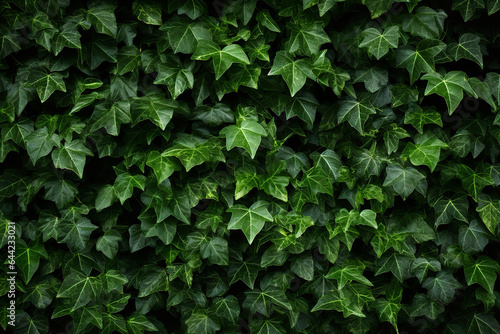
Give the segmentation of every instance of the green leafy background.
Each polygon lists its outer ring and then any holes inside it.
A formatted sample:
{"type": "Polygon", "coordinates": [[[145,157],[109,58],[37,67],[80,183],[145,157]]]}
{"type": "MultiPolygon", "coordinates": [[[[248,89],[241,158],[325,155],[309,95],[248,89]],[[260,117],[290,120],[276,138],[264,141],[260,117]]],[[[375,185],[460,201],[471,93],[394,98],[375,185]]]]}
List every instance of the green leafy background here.
{"type": "MultiPolygon", "coordinates": [[[[17,308],[16,333],[53,333],[65,330],[74,333],[419,333],[499,333],[500,292],[498,288],[500,203],[500,74],[500,1],[491,0],[422,1],[418,0],[246,0],[204,2],[200,0],[148,1],[109,1],[29,0],[0,2],[0,246],[6,250],[8,221],[16,222],[17,308]]],[[[7,280],[0,280],[0,326],[7,331],[7,280]]],[[[2,252],[2,278],[7,272],[7,252],[2,252]]]]}

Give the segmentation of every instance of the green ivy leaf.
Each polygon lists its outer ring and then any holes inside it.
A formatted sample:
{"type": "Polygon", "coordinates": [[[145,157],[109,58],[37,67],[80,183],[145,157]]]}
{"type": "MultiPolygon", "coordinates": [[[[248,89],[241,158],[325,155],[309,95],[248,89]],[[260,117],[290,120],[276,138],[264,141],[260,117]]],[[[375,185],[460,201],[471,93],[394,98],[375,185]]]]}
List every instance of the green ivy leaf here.
{"type": "Polygon", "coordinates": [[[102,282],[96,277],[89,277],[73,269],[68,276],[66,276],[59,289],[57,294],[57,298],[68,298],[72,306],[71,309],[73,311],[87,304],[93,299],[97,298],[101,292],[102,288],[102,282]]]}
{"type": "Polygon", "coordinates": [[[425,95],[436,93],[444,98],[448,107],[448,112],[450,116],[453,113],[460,103],[463,97],[463,90],[472,95],[472,89],[469,85],[467,75],[461,71],[452,71],[447,73],[444,77],[437,73],[428,73],[420,79],[428,81],[425,92],[425,95]]]}
{"type": "Polygon", "coordinates": [[[426,132],[421,135],[417,135],[415,138],[415,144],[409,142],[403,151],[401,155],[402,158],[406,158],[409,157],[412,164],[417,165],[425,165],[429,167],[432,173],[436,167],[439,160],[441,148],[446,148],[448,145],[444,143],[432,134],[430,132],[426,132]]]}
{"type": "Polygon", "coordinates": [[[235,44],[231,44],[225,47],[221,50],[219,46],[214,42],[207,40],[200,40],[198,43],[193,55],[192,55],[191,59],[196,60],[207,60],[212,58],[217,81],[219,80],[224,73],[230,68],[233,63],[245,64],[249,65],[250,61],[240,45],[235,44]]]}
{"type": "Polygon", "coordinates": [[[447,51],[454,59],[456,62],[460,59],[467,59],[476,62],[483,69],[483,59],[481,51],[479,44],[480,40],[479,36],[469,33],[465,33],[460,36],[458,43],[452,43],[447,45],[447,51]]]}
{"type": "Polygon", "coordinates": [[[83,171],[85,164],[86,156],[93,156],[93,153],[86,147],[82,141],[77,139],[69,142],[66,142],[63,147],[53,150],[51,156],[55,167],[63,169],[69,169],[73,171],[81,178],[83,177],[83,171]]]}
{"type": "Polygon", "coordinates": [[[478,259],[474,261],[471,257],[466,257],[464,263],[464,270],[466,281],[469,286],[475,283],[479,284],[492,294],[493,292],[494,286],[496,279],[498,273],[500,273],[500,265],[495,261],[488,256],[482,255],[478,259]]]}
{"type": "Polygon", "coordinates": [[[248,119],[244,119],[240,124],[234,125],[230,125],[224,128],[220,131],[220,135],[226,136],[226,148],[228,151],[235,147],[241,147],[245,149],[250,155],[252,159],[254,158],[261,141],[261,137],[267,135],[266,130],[257,122],[253,120],[248,119]]]}
{"type": "Polygon", "coordinates": [[[402,26],[404,31],[409,33],[415,36],[419,36],[425,39],[430,39],[434,38],[439,39],[443,31],[444,27],[444,20],[449,16],[441,9],[437,11],[431,8],[424,6],[418,8],[414,14],[411,14],[405,17],[404,21],[402,26]]]}
{"type": "Polygon", "coordinates": [[[478,198],[478,206],[476,210],[479,214],[483,222],[491,233],[495,234],[497,227],[500,222],[498,218],[500,215],[500,199],[492,199],[489,195],[485,194],[481,194],[478,198]]]}
{"type": "Polygon", "coordinates": [[[294,57],[289,52],[283,51],[278,51],[273,61],[273,66],[267,75],[281,75],[285,81],[292,97],[296,95],[299,90],[305,85],[307,78],[315,79],[315,76],[312,71],[311,64],[305,59],[294,60],[294,57]]]}
{"type": "Polygon", "coordinates": [[[483,0],[454,0],[453,3],[452,9],[455,10],[459,10],[465,22],[471,19],[474,15],[476,10],[479,9],[485,8],[483,0]]]}
{"type": "Polygon", "coordinates": [[[267,207],[270,204],[265,201],[257,201],[248,208],[241,204],[235,205],[225,211],[232,213],[231,219],[228,225],[228,229],[241,229],[249,242],[251,244],[257,235],[262,229],[266,221],[273,221],[272,215],[268,212],[267,207]]]}
{"type": "Polygon", "coordinates": [[[399,165],[395,164],[386,167],[386,171],[387,175],[384,181],[383,186],[391,186],[396,192],[402,196],[404,200],[411,194],[425,176],[413,167],[404,168],[399,165]]]}
{"type": "Polygon", "coordinates": [[[399,26],[391,26],[387,28],[382,33],[375,28],[369,28],[363,31],[364,39],[359,46],[367,49],[367,52],[374,56],[378,60],[389,52],[389,49],[397,48],[399,40],[399,26]]]}

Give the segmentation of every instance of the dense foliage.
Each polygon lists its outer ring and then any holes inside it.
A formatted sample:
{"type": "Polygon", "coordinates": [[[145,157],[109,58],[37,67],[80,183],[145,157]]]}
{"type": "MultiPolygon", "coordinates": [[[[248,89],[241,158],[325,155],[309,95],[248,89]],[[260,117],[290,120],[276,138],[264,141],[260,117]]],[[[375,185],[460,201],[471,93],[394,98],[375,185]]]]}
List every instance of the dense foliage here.
{"type": "Polygon", "coordinates": [[[407,1],[379,0],[245,0],[204,2],[200,0],[134,1],[0,0],[0,217],[2,266],[0,326],[7,331],[7,305],[7,238],[9,222],[16,222],[16,332],[21,333],[307,333],[499,333],[500,293],[496,280],[499,273],[500,173],[500,0],[407,1]]]}

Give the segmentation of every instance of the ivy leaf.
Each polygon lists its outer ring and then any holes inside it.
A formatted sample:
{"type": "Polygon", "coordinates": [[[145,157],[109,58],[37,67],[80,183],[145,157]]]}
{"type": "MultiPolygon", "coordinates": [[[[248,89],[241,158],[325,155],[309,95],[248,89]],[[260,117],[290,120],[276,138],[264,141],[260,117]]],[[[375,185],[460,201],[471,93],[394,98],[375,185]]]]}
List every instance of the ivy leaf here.
{"type": "Polygon", "coordinates": [[[413,167],[404,168],[397,164],[393,164],[386,167],[386,171],[387,175],[384,181],[383,186],[392,186],[395,191],[402,196],[404,201],[412,193],[419,183],[425,176],[413,167]]]}
{"type": "Polygon", "coordinates": [[[163,153],[156,151],[150,151],[146,161],[146,165],[150,166],[153,170],[155,174],[158,184],[162,183],[165,180],[171,176],[175,171],[179,169],[177,163],[171,158],[163,153]]]}
{"type": "Polygon", "coordinates": [[[313,125],[315,118],[317,108],[319,104],[314,95],[307,93],[300,92],[292,98],[292,102],[286,107],[286,115],[288,120],[292,117],[297,116],[308,124],[313,125]]]}
{"type": "Polygon", "coordinates": [[[132,10],[135,16],[141,21],[147,24],[154,25],[162,25],[161,12],[161,7],[157,5],[143,1],[139,1],[135,0],[132,6],[132,10]]]}
{"type": "Polygon", "coordinates": [[[465,22],[466,21],[467,21],[473,17],[475,13],[476,9],[480,9],[485,8],[483,0],[454,0],[453,3],[452,9],[455,10],[459,10],[465,22]]]}
{"type": "Polygon", "coordinates": [[[366,48],[368,53],[372,54],[378,60],[389,52],[389,49],[396,48],[398,47],[399,35],[399,26],[390,26],[381,33],[380,31],[375,28],[369,28],[363,31],[364,38],[359,47],[366,48]]]}
{"type": "Polygon", "coordinates": [[[20,239],[21,240],[16,241],[16,265],[21,269],[23,280],[27,285],[39,267],[40,259],[48,259],[48,254],[43,245],[39,242],[27,244],[24,240],[20,239]]]}
{"type": "Polygon", "coordinates": [[[144,191],[145,187],[146,177],[143,175],[132,175],[128,173],[122,173],[116,178],[113,187],[114,188],[116,197],[119,199],[122,205],[128,198],[132,197],[133,188],[138,188],[144,191]]]}
{"type": "Polygon", "coordinates": [[[456,62],[460,59],[467,59],[476,62],[483,69],[483,59],[481,51],[479,44],[480,40],[479,36],[469,33],[465,33],[460,36],[458,43],[452,43],[447,45],[447,51],[454,59],[456,62]]]}
{"type": "Polygon", "coordinates": [[[492,199],[489,195],[485,194],[478,195],[478,206],[476,210],[479,214],[483,222],[491,233],[496,234],[496,229],[500,221],[497,217],[500,217],[500,199],[492,199]]]}
{"type": "Polygon", "coordinates": [[[267,75],[281,75],[285,81],[292,97],[304,86],[308,77],[314,79],[315,77],[312,71],[311,64],[305,59],[294,60],[294,57],[289,52],[283,51],[278,51],[273,61],[273,66],[267,75]]]}
{"type": "Polygon", "coordinates": [[[269,317],[271,305],[279,306],[291,311],[292,307],[286,296],[284,292],[279,289],[275,287],[271,287],[264,290],[254,289],[251,291],[245,291],[245,295],[246,297],[242,305],[244,308],[249,309],[251,313],[258,312],[269,317]]]}
{"type": "Polygon", "coordinates": [[[343,121],[348,120],[349,124],[354,128],[361,134],[364,134],[363,125],[367,120],[370,114],[376,114],[375,108],[370,104],[367,99],[357,100],[351,97],[347,97],[339,102],[339,107],[337,115],[338,123],[342,123],[343,121]]]}
{"type": "Polygon", "coordinates": [[[417,45],[416,49],[409,45],[400,47],[396,51],[396,55],[397,67],[406,68],[409,73],[411,86],[418,79],[421,73],[431,73],[435,71],[434,59],[437,54],[447,47],[442,41],[434,39],[424,39],[417,45]]]}
{"type": "Polygon", "coordinates": [[[329,181],[328,175],[321,167],[315,166],[310,169],[304,173],[302,178],[299,184],[302,187],[307,187],[310,191],[312,195],[316,197],[318,193],[322,193],[332,195],[333,193],[333,189],[332,182],[325,182],[325,179],[329,181]]]}
{"type": "Polygon", "coordinates": [[[26,137],[26,148],[32,162],[34,166],[38,160],[43,157],[51,153],[53,147],[60,147],[60,137],[56,134],[50,134],[45,126],[33,132],[26,137]]]}
{"type": "Polygon", "coordinates": [[[492,15],[493,14],[499,10],[500,10],[500,1],[496,0],[487,0],[487,5],[488,15],[492,15]]]}
{"type": "Polygon", "coordinates": [[[478,259],[474,261],[471,257],[466,257],[464,263],[464,270],[466,281],[469,286],[475,283],[479,284],[492,294],[497,276],[497,273],[500,273],[500,265],[495,261],[488,256],[482,255],[478,259]]]}
{"type": "Polygon", "coordinates": [[[93,153],[83,144],[81,140],[76,139],[72,141],[65,143],[63,147],[53,150],[51,156],[55,167],[63,169],[69,169],[73,171],[81,178],[83,177],[83,171],[85,163],[86,156],[93,156],[93,153]]]}
{"type": "Polygon", "coordinates": [[[248,208],[241,204],[235,205],[225,211],[232,213],[231,219],[228,225],[228,229],[241,229],[247,238],[248,242],[251,244],[257,235],[262,229],[266,221],[273,221],[273,218],[267,209],[268,203],[264,201],[257,201],[248,208]]]}
{"type": "Polygon", "coordinates": [[[286,188],[289,183],[289,177],[282,173],[286,170],[285,164],[287,163],[281,162],[283,163],[278,163],[271,166],[268,175],[260,178],[259,185],[259,189],[263,190],[268,194],[272,196],[285,202],[287,202],[288,198],[288,194],[286,188]]]}
{"type": "Polygon", "coordinates": [[[214,321],[211,317],[205,314],[193,312],[190,317],[186,320],[186,324],[188,328],[187,333],[201,333],[212,334],[221,329],[219,324],[214,321]]]}
{"type": "Polygon", "coordinates": [[[215,237],[208,242],[203,244],[200,249],[200,252],[203,259],[208,258],[213,264],[222,265],[229,265],[228,245],[228,241],[225,239],[219,237],[215,237]]]}
{"type": "Polygon", "coordinates": [[[102,288],[102,282],[96,277],[89,277],[80,272],[75,270],[71,270],[70,274],[66,276],[59,289],[56,298],[69,298],[72,306],[71,310],[73,311],[85,305],[93,299],[97,298],[101,292],[102,288]]]}
{"type": "Polygon", "coordinates": [[[424,6],[417,8],[416,13],[406,16],[402,26],[404,31],[409,33],[415,36],[419,36],[425,39],[433,39],[431,38],[439,39],[444,28],[444,20],[449,16],[441,9],[437,11],[431,8],[424,6]]]}
{"type": "Polygon", "coordinates": [[[66,86],[63,80],[64,77],[63,74],[56,72],[48,74],[46,70],[38,69],[32,69],[27,79],[26,83],[26,87],[31,87],[36,88],[37,93],[42,103],[48,100],[51,95],[57,90],[64,92],[66,92],[66,86]]]}
{"type": "Polygon", "coordinates": [[[435,302],[433,298],[424,294],[416,294],[412,302],[410,316],[413,317],[421,316],[425,316],[433,320],[437,318],[437,316],[445,311],[445,308],[439,303],[435,302]]]}
{"type": "Polygon", "coordinates": [[[443,97],[445,100],[448,107],[448,112],[450,116],[453,113],[463,99],[463,90],[472,95],[472,89],[469,85],[467,75],[461,71],[452,71],[447,73],[444,77],[437,73],[427,73],[420,79],[428,81],[425,92],[425,95],[429,95],[435,93],[443,97]]]}
{"type": "Polygon", "coordinates": [[[320,166],[328,175],[334,182],[337,179],[340,173],[340,170],[342,166],[342,162],[340,156],[335,152],[333,150],[327,149],[320,154],[316,152],[310,155],[316,166],[320,166]]]}
{"type": "Polygon", "coordinates": [[[367,278],[363,276],[363,268],[359,266],[355,265],[348,265],[342,268],[336,267],[332,267],[329,271],[325,276],[326,278],[331,279],[336,279],[338,284],[337,287],[340,291],[348,282],[355,281],[362,283],[369,286],[374,286],[367,278]]]}
{"type": "Polygon", "coordinates": [[[256,16],[256,19],[261,25],[265,27],[271,31],[279,33],[281,31],[278,25],[273,19],[271,15],[267,9],[264,9],[259,11],[256,16]]]}
{"type": "Polygon", "coordinates": [[[225,47],[221,50],[216,43],[208,40],[199,40],[194,53],[191,58],[194,60],[207,60],[212,58],[216,76],[216,80],[219,80],[224,73],[230,68],[233,63],[245,64],[249,65],[250,61],[240,45],[235,44],[231,44],[225,47]]]}
{"type": "Polygon", "coordinates": [[[447,144],[444,143],[432,134],[427,132],[422,135],[418,135],[415,140],[415,144],[409,142],[403,151],[401,155],[402,159],[403,158],[409,157],[412,164],[417,165],[426,165],[430,168],[431,172],[435,169],[439,161],[440,153],[441,148],[446,148],[447,144]]]}
{"type": "Polygon", "coordinates": [[[484,228],[477,220],[472,220],[469,225],[464,225],[460,227],[459,234],[459,243],[463,250],[468,253],[475,252],[481,252],[488,243],[489,241],[489,233],[484,228]]]}
{"type": "Polygon", "coordinates": [[[252,159],[254,158],[261,141],[261,136],[266,136],[267,134],[266,130],[257,122],[253,120],[249,119],[245,119],[238,125],[230,125],[224,128],[220,131],[220,135],[226,136],[226,148],[228,151],[235,147],[241,147],[245,149],[250,155],[252,159]]]}
{"type": "Polygon", "coordinates": [[[415,259],[411,264],[411,273],[413,273],[419,280],[421,284],[427,276],[428,269],[436,272],[440,272],[441,270],[441,263],[438,261],[434,259],[428,259],[420,257],[420,258],[415,259]]]}
{"type": "Polygon", "coordinates": [[[394,2],[394,0],[375,0],[371,1],[367,0],[363,0],[362,3],[366,5],[370,11],[371,13],[371,18],[374,19],[378,17],[388,11],[389,11],[392,6],[394,2]]]}
{"type": "Polygon", "coordinates": [[[258,275],[258,271],[262,269],[259,262],[256,262],[255,259],[250,259],[237,263],[231,263],[228,272],[228,276],[232,280],[228,283],[231,285],[239,280],[245,283],[249,288],[253,290],[255,281],[258,275]]]}
{"type": "Polygon", "coordinates": [[[132,122],[130,111],[130,103],[123,101],[119,101],[110,106],[103,104],[99,104],[95,106],[94,111],[92,115],[90,120],[91,124],[90,131],[92,132],[102,127],[104,127],[109,134],[115,136],[119,136],[120,128],[122,124],[128,124],[132,122]]]}
{"type": "Polygon", "coordinates": [[[442,224],[446,224],[451,223],[452,219],[456,219],[464,222],[468,222],[467,216],[469,204],[465,196],[454,195],[453,197],[449,198],[441,198],[434,204],[434,208],[436,213],[435,227],[436,227],[442,224]]]}
{"type": "Polygon", "coordinates": [[[394,253],[389,256],[383,256],[380,260],[380,265],[374,275],[379,275],[388,272],[392,272],[395,277],[401,282],[410,276],[410,272],[411,258],[394,253]]]}
{"type": "Polygon", "coordinates": [[[134,313],[127,319],[126,324],[127,328],[130,333],[137,334],[141,334],[145,332],[143,331],[158,331],[158,330],[154,324],[149,321],[146,316],[142,314],[134,313]]]}
{"type": "Polygon", "coordinates": [[[352,315],[363,318],[366,317],[362,312],[358,305],[353,301],[346,298],[342,298],[338,291],[330,291],[321,297],[311,311],[312,312],[323,310],[335,310],[344,313],[344,317],[352,315]]]}
{"type": "Polygon", "coordinates": [[[285,49],[292,54],[297,54],[309,56],[318,53],[322,44],[329,43],[330,39],[323,29],[321,22],[302,23],[301,21],[300,25],[291,24],[291,35],[289,40],[285,44],[285,49]]]}
{"type": "Polygon", "coordinates": [[[219,297],[214,299],[213,309],[216,314],[220,317],[222,317],[233,323],[236,323],[240,312],[240,305],[236,297],[232,295],[230,295],[224,298],[219,297]]]}
{"type": "Polygon", "coordinates": [[[161,130],[165,130],[172,117],[174,112],[178,107],[178,103],[174,100],[166,99],[158,95],[150,95],[146,96],[134,98],[133,107],[134,125],[143,120],[149,120],[159,127],[161,130]]]}
{"type": "Polygon", "coordinates": [[[421,134],[423,134],[423,129],[424,125],[431,124],[435,124],[443,128],[443,123],[440,114],[436,111],[432,109],[427,108],[423,109],[416,105],[414,105],[405,113],[404,124],[411,124],[421,134]]]}
{"type": "Polygon", "coordinates": [[[385,70],[378,67],[372,67],[370,68],[356,71],[355,77],[353,83],[364,82],[366,89],[371,93],[375,93],[388,83],[388,72],[385,70]]]}
{"type": "Polygon", "coordinates": [[[434,300],[439,300],[446,304],[450,303],[452,299],[455,294],[455,290],[462,286],[453,276],[450,272],[445,271],[441,271],[433,278],[428,278],[423,282],[422,287],[428,290],[428,296],[434,300]]]}
{"type": "Polygon", "coordinates": [[[161,154],[168,157],[175,157],[179,159],[187,171],[191,170],[194,167],[208,161],[225,161],[221,151],[221,147],[217,140],[211,140],[201,141],[192,135],[187,137],[180,137],[172,146],[161,154]]]}
{"type": "Polygon", "coordinates": [[[474,314],[471,318],[467,325],[467,334],[478,333],[489,333],[493,334],[500,331],[500,325],[492,314],[474,314]]]}
{"type": "Polygon", "coordinates": [[[122,241],[122,237],[117,231],[113,230],[109,230],[102,236],[97,240],[96,247],[97,250],[102,252],[104,255],[110,259],[114,259],[118,251],[118,242],[122,241]]]}
{"type": "Polygon", "coordinates": [[[204,40],[210,40],[212,37],[211,32],[201,22],[195,21],[194,22],[184,17],[176,16],[166,21],[159,29],[161,31],[166,31],[170,46],[175,53],[193,54],[199,41],[204,40]]]}
{"type": "Polygon", "coordinates": [[[310,164],[309,160],[306,155],[302,152],[295,153],[292,149],[286,146],[281,146],[277,154],[276,155],[276,159],[285,161],[287,170],[292,177],[295,179],[301,170],[305,171],[310,168],[310,164]]]}
{"type": "Polygon", "coordinates": [[[117,27],[116,18],[114,12],[115,6],[103,3],[99,4],[95,3],[91,5],[90,4],[87,13],[87,17],[88,21],[92,24],[98,33],[105,34],[110,36],[116,39],[117,31],[117,27]]]}
{"type": "Polygon", "coordinates": [[[490,175],[486,173],[480,172],[477,173],[469,167],[461,163],[458,167],[458,176],[460,177],[463,186],[469,193],[476,202],[478,201],[478,196],[481,195],[483,188],[489,185],[494,185],[494,182],[490,175]]]}

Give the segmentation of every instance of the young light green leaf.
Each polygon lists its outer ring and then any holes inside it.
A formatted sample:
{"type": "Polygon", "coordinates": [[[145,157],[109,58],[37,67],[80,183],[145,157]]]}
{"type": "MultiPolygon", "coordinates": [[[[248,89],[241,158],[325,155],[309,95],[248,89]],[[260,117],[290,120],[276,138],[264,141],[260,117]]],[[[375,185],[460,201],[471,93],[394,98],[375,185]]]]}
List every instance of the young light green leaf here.
{"type": "Polygon", "coordinates": [[[367,278],[362,275],[364,270],[361,266],[353,265],[348,265],[341,268],[336,266],[331,268],[325,277],[329,279],[333,279],[337,280],[337,288],[340,290],[348,283],[352,281],[356,281],[364,284],[370,286],[374,286],[367,278]]]}
{"type": "Polygon", "coordinates": [[[266,221],[273,221],[273,218],[267,209],[268,203],[264,201],[257,201],[248,208],[241,204],[235,205],[225,211],[232,213],[231,219],[228,225],[228,229],[241,229],[247,238],[248,242],[251,244],[257,235],[262,229],[266,221]]]}
{"type": "Polygon", "coordinates": [[[289,52],[283,51],[278,51],[273,61],[273,66],[267,75],[281,75],[285,81],[292,97],[305,85],[307,78],[315,79],[315,75],[313,74],[310,62],[305,59],[294,60],[294,57],[289,52]]]}
{"type": "Polygon", "coordinates": [[[409,109],[405,114],[404,123],[407,124],[411,124],[421,134],[423,134],[423,126],[429,124],[435,124],[441,127],[443,126],[441,115],[436,111],[430,108],[423,109],[419,106],[415,104],[412,104],[409,109]]]}
{"type": "Polygon", "coordinates": [[[441,148],[445,148],[449,146],[441,141],[434,135],[429,132],[427,132],[421,135],[417,135],[415,139],[415,143],[409,142],[401,154],[401,158],[410,158],[411,163],[415,165],[426,165],[430,168],[431,172],[435,169],[439,161],[440,153],[441,148]]]}
{"type": "Polygon", "coordinates": [[[195,21],[194,22],[184,17],[178,16],[174,16],[158,29],[167,33],[169,43],[174,53],[192,54],[195,50],[199,41],[202,40],[211,40],[212,36],[211,32],[201,22],[195,21]]]}
{"type": "Polygon", "coordinates": [[[476,209],[485,225],[491,233],[495,234],[497,226],[500,224],[499,216],[500,218],[500,199],[492,199],[489,195],[485,194],[478,195],[478,205],[476,209]]]}
{"type": "Polygon", "coordinates": [[[228,151],[235,147],[241,147],[245,149],[250,155],[252,159],[254,158],[261,141],[261,137],[267,135],[266,130],[257,122],[253,120],[249,119],[245,119],[238,125],[231,125],[227,126],[221,130],[219,134],[226,137],[226,148],[228,151]]]}
{"type": "Polygon", "coordinates": [[[468,94],[473,95],[472,88],[468,82],[468,77],[463,71],[452,71],[447,73],[444,77],[438,73],[427,73],[420,79],[428,81],[425,91],[425,96],[435,93],[441,96],[445,99],[448,109],[449,116],[453,113],[463,99],[463,91],[465,90],[468,94]]]}
{"type": "Polygon", "coordinates": [[[214,42],[207,40],[199,40],[194,53],[191,58],[194,60],[207,60],[212,58],[216,76],[216,80],[219,80],[224,73],[230,68],[233,63],[237,63],[249,65],[250,61],[240,45],[232,44],[226,46],[221,50],[219,46],[214,42]]]}

